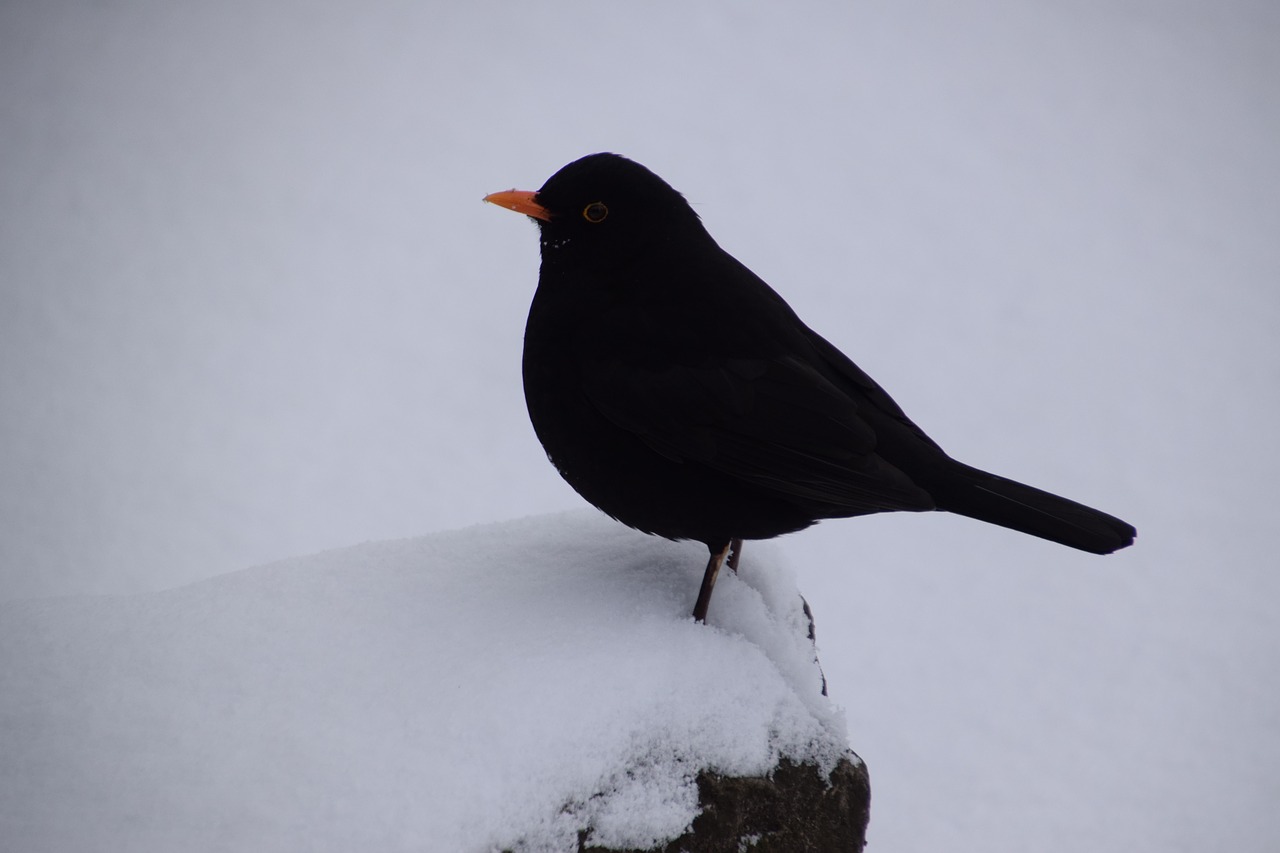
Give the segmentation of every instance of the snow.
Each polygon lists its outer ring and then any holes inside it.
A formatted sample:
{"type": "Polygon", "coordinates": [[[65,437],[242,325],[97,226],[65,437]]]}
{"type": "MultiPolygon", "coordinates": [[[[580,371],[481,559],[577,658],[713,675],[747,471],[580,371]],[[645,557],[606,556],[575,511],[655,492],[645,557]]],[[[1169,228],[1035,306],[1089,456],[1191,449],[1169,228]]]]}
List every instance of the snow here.
{"type": "Polygon", "coordinates": [[[689,197],[718,241],[783,293],[801,315],[881,383],[953,456],[1114,512],[1139,527],[1135,548],[1100,559],[950,516],[891,516],[831,522],[776,542],[817,616],[823,668],[873,780],[872,851],[1280,850],[1280,642],[1275,624],[1280,398],[1280,86],[1280,5],[1246,0],[825,4],[599,4],[248,2],[54,0],[0,5],[0,594],[5,598],[149,593],[300,554],[583,507],[547,463],[526,421],[519,376],[521,333],[538,263],[535,229],[479,199],[504,187],[534,188],[570,159],[610,149],[644,162],[689,197]]]}
{"type": "Polygon", "coordinates": [[[252,569],[164,592],[9,602],[0,606],[0,820],[7,849],[28,851],[399,850],[576,850],[577,832],[592,826],[596,843],[640,847],[680,835],[699,810],[693,777],[703,768],[734,775],[764,775],[782,755],[831,767],[847,747],[842,714],[826,699],[793,575],[755,548],[720,582],[706,626],[690,619],[706,549],[645,537],[589,510],[347,548],[252,569]]]}

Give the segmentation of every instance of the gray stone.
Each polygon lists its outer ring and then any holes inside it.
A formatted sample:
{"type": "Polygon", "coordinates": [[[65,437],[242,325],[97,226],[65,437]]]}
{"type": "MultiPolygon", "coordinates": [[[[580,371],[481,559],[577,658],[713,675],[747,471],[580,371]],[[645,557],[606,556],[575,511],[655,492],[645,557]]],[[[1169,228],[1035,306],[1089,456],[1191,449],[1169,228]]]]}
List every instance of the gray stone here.
{"type": "MultiPolygon", "coordinates": [[[[832,853],[859,853],[864,849],[870,804],[870,784],[866,765],[851,751],[824,780],[818,767],[784,760],[767,777],[727,777],[703,771],[697,780],[702,813],[694,820],[690,831],[660,848],[660,853],[832,853]]],[[[580,853],[641,853],[587,846],[584,832],[578,847],[580,853]]]]}

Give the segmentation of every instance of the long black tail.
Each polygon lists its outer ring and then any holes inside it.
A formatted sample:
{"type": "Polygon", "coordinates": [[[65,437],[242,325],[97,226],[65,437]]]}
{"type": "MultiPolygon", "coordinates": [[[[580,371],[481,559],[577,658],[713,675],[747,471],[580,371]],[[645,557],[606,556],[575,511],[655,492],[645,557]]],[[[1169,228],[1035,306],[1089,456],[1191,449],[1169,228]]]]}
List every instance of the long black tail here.
{"type": "Polygon", "coordinates": [[[940,481],[927,486],[939,509],[1001,526],[1096,554],[1108,554],[1132,544],[1136,535],[1135,528],[1120,519],[1075,502],[1020,483],[955,462],[940,481]]]}

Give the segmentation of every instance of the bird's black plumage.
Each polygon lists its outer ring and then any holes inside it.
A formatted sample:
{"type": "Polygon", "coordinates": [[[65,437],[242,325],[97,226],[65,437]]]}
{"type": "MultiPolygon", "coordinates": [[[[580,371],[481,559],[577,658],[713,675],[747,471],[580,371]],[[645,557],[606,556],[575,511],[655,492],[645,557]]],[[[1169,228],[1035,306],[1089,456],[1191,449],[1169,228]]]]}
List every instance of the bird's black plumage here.
{"type": "Polygon", "coordinates": [[[821,519],[894,511],[945,510],[1104,555],[1133,543],[1135,528],[1108,514],[956,462],[906,416],[888,394],[831,344],[807,327],[773,289],[716,244],[682,196],[647,168],[614,154],[594,154],[567,165],[535,192],[494,193],[486,199],[532,216],[541,228],[541,274],[526,326],[523,371],[527,406],[536,433],[560,474],[587,500],[619,521],[651,534],[705,542],[713,556],[696,616],[702,617],[719,562],[731,540],[768,538],[799,530],[821,519]]]}

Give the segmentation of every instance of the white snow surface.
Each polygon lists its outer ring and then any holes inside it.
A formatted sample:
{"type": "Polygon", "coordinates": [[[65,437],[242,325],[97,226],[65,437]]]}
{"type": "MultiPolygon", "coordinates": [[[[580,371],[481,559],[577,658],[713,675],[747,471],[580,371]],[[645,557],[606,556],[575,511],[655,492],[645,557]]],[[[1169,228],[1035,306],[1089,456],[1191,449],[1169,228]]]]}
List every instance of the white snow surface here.
{"type": "Polygon", "coordinates": [[[5,851],[398,851],[575,850],[578,830],[593,827],[592,841],[613,846],[647,846],[682,833],[698,811],[695,773],[704,768],[735,775],[765,775],[782,755],[830,768],[847,747],[842,714],[825,696],[794,577],[762,548],[749,548],[738,575],[723,573],[705,626],[690,618],[706,548],[646,537],[589,510],[484,526],[414,539],[371,543],[277,563],[162,592],[0,603],[0,827],[5,851]]]}

